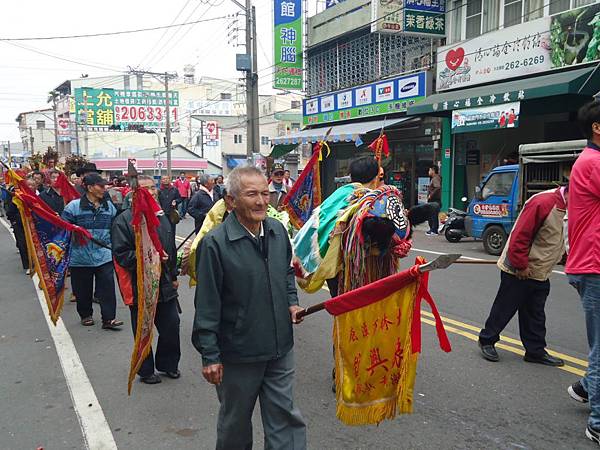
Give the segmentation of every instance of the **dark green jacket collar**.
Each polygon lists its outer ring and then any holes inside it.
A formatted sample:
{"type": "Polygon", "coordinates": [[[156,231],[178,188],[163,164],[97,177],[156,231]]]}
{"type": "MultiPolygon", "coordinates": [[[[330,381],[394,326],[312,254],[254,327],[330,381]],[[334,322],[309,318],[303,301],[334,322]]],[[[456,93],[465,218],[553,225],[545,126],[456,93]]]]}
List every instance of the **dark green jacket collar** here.
{"type": "MultiPolygon", "coordinates": [[[[226,230],[227,236],[230,241],[235,241],[246,237],[250,238],[248,232],[245,228],[239,221],[234,211],[227,216],[224,222],[224,225],[226,230]]],[[[272,229],[268,224],[268,220],[263,220],[263,227],[265,236],[269,233],[276,234],[276,230],[272,229]]]]}

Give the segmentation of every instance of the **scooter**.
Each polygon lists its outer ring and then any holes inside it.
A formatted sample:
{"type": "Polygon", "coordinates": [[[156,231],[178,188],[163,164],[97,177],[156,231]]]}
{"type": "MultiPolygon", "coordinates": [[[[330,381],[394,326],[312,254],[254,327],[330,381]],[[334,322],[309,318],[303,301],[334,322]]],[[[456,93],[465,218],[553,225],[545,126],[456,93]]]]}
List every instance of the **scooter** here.
{"type": "MultiPolygon", "coordinates": [[[[456,243],[460,241],[464,237],[468,236],[465,229],[465,218],[468,214],[467,212],[454,208],[449,208],[447,218],[440,228],[440,234],[443,233],[445,237],[449,242],[456,243]]],[[[466,201],[465,197],[462,201],[466,201]]]]}

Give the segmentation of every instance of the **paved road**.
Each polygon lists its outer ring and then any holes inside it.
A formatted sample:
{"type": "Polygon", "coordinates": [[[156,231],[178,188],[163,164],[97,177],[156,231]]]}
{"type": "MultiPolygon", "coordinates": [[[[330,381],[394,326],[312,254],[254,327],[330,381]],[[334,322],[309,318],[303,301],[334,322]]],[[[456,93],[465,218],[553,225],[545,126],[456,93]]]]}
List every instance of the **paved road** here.
{"type": "MultiPolygon", "coordinates": [[[[566,387],[584,371],[586,345],[584,324],[578,297],[559,272],[552,276],[552,290],[547,306],[548,348],[570,358],[565,370],[523,363],[516,320],[507,329],[499,364],[481,359],[474,339],[487,314],[500,280],[496,267],[464,265],[433,273],[430,288],[445,321],[454,350],[449,355],[438,349],[433,326],[423,325],[423,352],[419,363],[414,413],[376,427],[345,427],[335,419],[335,401],[330,389],[331,320],[325,312],[312,316],[296,329],[297,380],[295,394],[308,425],[309,449],[480,449],[593,448],[583,436],[587,409],[567,398],[566,387]]],[[[193,311],[193,291],[184,286],[180,289],[182,308],[182,378],[151,386],[135,383],[131,398],[126,395],[126,383],[132,339],[129,327],[117,332],[79,326],[74,304],[66,303],[63,313],[65,333],[50,332],[33,283],[20,271],[15,246],[4,227],[0,226],[0,351],[2,366],[0,385],[0,449],[70,449],[85,448],[83,426],[93,448],[150,449],[209,449],[214,447],[217,404],[215,392],[201,377],[201,361],[189,340],[193,311]],[[77,358],[67,352],[72,341],[77,358]]],[[[438,252],[460,252],[467,256],[490,258],[476,241],[450,244],[439,238],[427,238],[417,231],[411,259],[420,254],[430,259],[438,252]]],[[[300,295],[304,306],[329,298],[326,290],[313,295],[300,295]]],[[[259,414],[255,414],[255,448],[263,447],[259,414]]],[[[193,226],[190,218],[178,225],[178,235],[186,236],[193,226]]],[[[128,310],[119,305],[118,316],[128,324],[128,310]]],[[[424,320],[432,323],[428,312],[424,311],[424,320]]]]}

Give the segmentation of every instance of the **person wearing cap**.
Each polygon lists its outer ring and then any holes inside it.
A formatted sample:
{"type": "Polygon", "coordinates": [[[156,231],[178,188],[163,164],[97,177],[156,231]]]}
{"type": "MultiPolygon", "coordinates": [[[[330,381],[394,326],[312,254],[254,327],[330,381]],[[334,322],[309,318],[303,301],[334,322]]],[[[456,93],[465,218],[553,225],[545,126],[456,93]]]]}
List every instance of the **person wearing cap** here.
{"type": "Polygon", "coordinates": [[[106,181],[97,173],[87,173],[83,178],[82,185],[85,189],[85,194],[79,199],[74,200],[66,206],[61,217],[68,222],[87,229],[95,240],[82,243],[73,238],[70,264],[72,289],[77,300],[77,310],[81,318],[81,324],[85,326],[94,326],[92,302],[95,281],[96,291],[100,300],[100,305],[103,329],[114,329],[122,326],[123,322],[116,319],[116,299],[111,247],[111,229],[113,221],[117,213],[116,207],[106,199],[106,181]]]}
{"type": "Polygon", "coordinates": [[[288,193],[288,189],[284,181],[284,173],[285,173],[283,164],[279,163],[275,163],[272,168],[271,175],[271,181],[269,184],[269,192],[270,196],[269,203],[272,207],[280,211],[283,209],[283,200],[288,193]]]}
{"type": "MultiPolygon", "coordinates": [[[[181,355],[180,348],[180,323],[178,308],[177,254],[175,240],[175,230],[166,214],[158,214],[159,224],[156,228],[157,235],[166,254],[162,259],[161,272],[158,288],[159,293],[155,311],[154,323],[158,332],[158,338],[154,353],[152,348],[137,372],[141,382],[147,384],[156,384],[162,382],[155,370],[162,373],[169,378],[178,379],[181,375],[178,367],[181,355]]],[[[133,216],[131,208],[124,210],[115,220],[112,229],[112,249],[120,286],[124,280],[129,280],[133,289],[131,293],[122,291],[123,302],[130,308],[132,330],[134,337],[137,329],[138,307],[136,242],[134,230],[131,224],[133,216]]],[[[138,175],[139,188],[148,190],[157,202],[159,200],[159,193],[152,177],[147,175],[138,175]]],[[[170,181],[169,177],[163,177],[163,181],[170,181]]],[[[167,206],[171,208],[170,202],[167,206]]]]}
{"type": "MultiPolygon", "coordinates": [[[[76,169],[75,173],[77,177],[81,179],[88,174],[93,173],[100,174],[101,172],[97,167],[95,163],[85,163],[84,165],[76,169]]],[[[76,188],[79,192],[82,195],[86,194],[86,190],[82,183],[78,184],[74,183],[76,188]]]]}

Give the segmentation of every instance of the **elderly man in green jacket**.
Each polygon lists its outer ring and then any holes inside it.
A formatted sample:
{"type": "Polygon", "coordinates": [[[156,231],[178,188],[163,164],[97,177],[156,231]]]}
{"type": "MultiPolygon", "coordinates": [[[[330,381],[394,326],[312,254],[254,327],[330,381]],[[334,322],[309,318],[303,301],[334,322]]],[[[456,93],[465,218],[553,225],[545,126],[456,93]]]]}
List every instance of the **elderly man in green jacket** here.
{"type": "Polygon", "coordinates": [[[306,449],[306,427],[299,410],[294,406],[292,393],[294,370],[292,324],[300,322],[296,314],[303,309],[299,307],[291,261],[292,251],[285,227],[277,220],[266,217],[269,195],[267,180],[258,169],[249,166],[237,168],[229,174],[227,192],[233,204],[233,211],[222,224],[207,234],[201,242],[198,254],[197,271],[198,282],[195,295],[195,314],[192,342],[202,356],[204,379],[215,385],[220,403],[216,449],[239,450],[252,448],[252,427],[251,418],[258,397],[260,401],[266,449],[306,449]]]}

